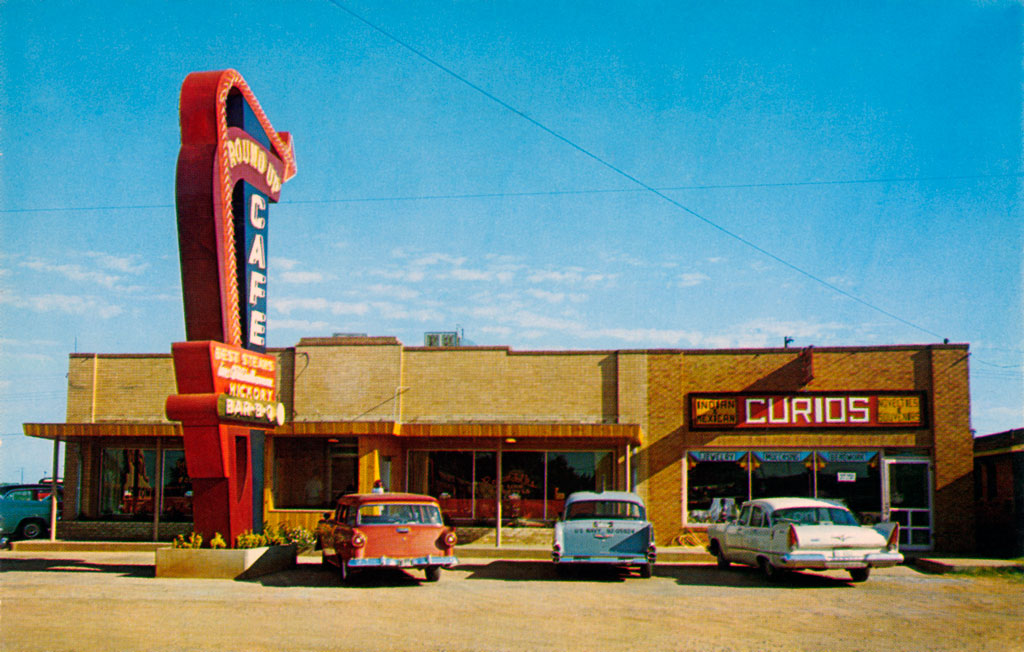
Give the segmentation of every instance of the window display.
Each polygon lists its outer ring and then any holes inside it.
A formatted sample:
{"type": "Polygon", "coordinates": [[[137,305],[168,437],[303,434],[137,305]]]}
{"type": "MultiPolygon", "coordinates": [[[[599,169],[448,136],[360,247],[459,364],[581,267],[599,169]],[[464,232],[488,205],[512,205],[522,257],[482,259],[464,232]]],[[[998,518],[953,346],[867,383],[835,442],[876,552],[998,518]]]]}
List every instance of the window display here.
{"type": "Polygon", "coordinates": [[[879,451],[690,451],[687,456],[686,493],[687,522],[694,524],[721,522],[735,515],[735,507],[750,499],[782,497],[813,497],[838,501],[848,507],[867,524],[881,520],[882,499],[879,451]]]}
{"type": "MultiPolygon", "coordinates": [[[[570,452],[508,451],[502,453],[502,521],[527,520],[554,520],[561,512],[566,496],[576,491],[592,491],[615,486],[614,458],[610,451],[576,451],[570,452]]],[[[410,491],[437,497],[447,517],[465,521],[493,522],[496,510],[497,451],[420,451],[409,451],[408,462],[408,486],[410,491]]]]}
{"type": "MultiPolygon", "coordinates": [[[[106,448],[102,450],[101,463],[100,512],[101,516],[145,520],[151,519],[158,496],[157,451],[153,449],[136,449],[106,448]]],[[[186,521],[192,518],[192,490],[182,450],[163,450],[163,498],[161,519],[171,521],[186,521]]]]}

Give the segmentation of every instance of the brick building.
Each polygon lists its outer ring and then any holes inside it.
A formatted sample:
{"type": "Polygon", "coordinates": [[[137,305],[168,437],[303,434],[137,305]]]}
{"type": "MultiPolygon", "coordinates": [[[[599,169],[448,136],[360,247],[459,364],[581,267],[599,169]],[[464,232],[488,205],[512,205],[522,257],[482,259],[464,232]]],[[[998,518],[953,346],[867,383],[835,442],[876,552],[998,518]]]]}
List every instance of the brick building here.
{"type": "MultiPolygon", "coordinates": [[[[902,523],[903,548],[969,552],[974,547],[973,454],[969,418],[968,348],[965,344],[797,349],[701,350],[514,351],[504,347],[409,347],[390,337],[303,338],[295,347],[269,351],[278,357],[280,398],[289,413],[288,423],[269,433],[254,457],[259,519],[313,525],[337,493],[367,489],[379,478],[390,488],[435,494],[456,524],[496,524],[499,513],[505,527],[542,525],[555,519],[566,493],[586,489],[631,489],[644,496],[661,545],[707,526],[747,498],[769,495],[813,495],[845,501],[866,520],[891,519],[902,523]]],[[[65,446],[65,494],[61,537],[117,536],[162,539],[189,528],[190,493],[179,428],[164,417],[164,400],[176,391],[170,354],[71,354],[69,362],[67,419],[61,424],[24,424],[27,435],[60,440],[65,446]]]]}

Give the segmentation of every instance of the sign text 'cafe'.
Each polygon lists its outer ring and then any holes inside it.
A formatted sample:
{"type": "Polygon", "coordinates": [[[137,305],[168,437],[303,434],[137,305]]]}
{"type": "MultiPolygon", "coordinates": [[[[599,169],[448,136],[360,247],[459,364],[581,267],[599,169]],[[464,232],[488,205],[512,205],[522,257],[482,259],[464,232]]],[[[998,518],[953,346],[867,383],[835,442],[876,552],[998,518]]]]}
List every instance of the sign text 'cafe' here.
{"type": "Polygon", "coordinates": [[[919,393],[864,393],[744,394],[690,394],[691,426],[696,429],[838,428],[870,428],[923,427],[923,396],[919,393]]]}

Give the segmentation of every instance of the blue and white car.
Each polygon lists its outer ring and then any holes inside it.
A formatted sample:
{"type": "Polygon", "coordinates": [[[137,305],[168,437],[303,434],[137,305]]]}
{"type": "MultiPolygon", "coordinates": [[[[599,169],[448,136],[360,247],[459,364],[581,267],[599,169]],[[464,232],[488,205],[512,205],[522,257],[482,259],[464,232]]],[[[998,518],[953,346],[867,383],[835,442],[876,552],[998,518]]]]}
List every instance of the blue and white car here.
{"type": "Polygon", "coordinates": [[[560,572],[574,565],[603,564],[638,568],[641,577],[651,577],[652,567],[656,560],[656,549],[653,527],[646,519],[646,510],[642,499],[635,493],[613,492],[576,492],[567,497],[562,515],[555,525],[552,558],[560,572]]]}

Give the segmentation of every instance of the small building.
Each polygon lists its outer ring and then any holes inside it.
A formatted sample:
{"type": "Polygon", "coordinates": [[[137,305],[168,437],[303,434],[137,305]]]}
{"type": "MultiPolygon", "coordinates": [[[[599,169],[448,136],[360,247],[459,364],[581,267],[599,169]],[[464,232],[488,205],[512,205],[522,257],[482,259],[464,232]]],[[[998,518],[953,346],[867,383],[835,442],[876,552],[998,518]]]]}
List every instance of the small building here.
{"type": "MultiPolygon", "coordinates": [[[[337,495],[353,490],[368,491],[377,479],[390,489],[432,494],[455,524],[541,526],[554,522],[568,493],[581,490],[633,490],[644,496],[660,545],[682,540],[728,514],[729,508],[751,498],[785,495],[822,497],[845,502],[867,521],[892,519],[901,523],[904,550],[973,551],[975,537],[967,345],[957,344],[797,349],[524,351],[492,346],[406,346],[393,337],[302,338],[296,346],[268,351],[277,357],[279,397],[288,412],[287,424],[268,433],[260,449],[253,450],[258,520],[313,526],[337,495]]],[[[69,355],[67,422],[24,425],[25,434],[64,442],[65,494],[61,538],[166,538],[190,527],[190,488],[179,426],[164,416],[164,399],[176,392],[171,354],[74,354],[69,355]]]]}
{"type": "Polygon", "coordinates": [[[982,554],[1003,557],[1015,557],[1024,556],[1024,428],[1008,431],[975,438],[974,443],[974,468],[978,551],[982,554]]]}

